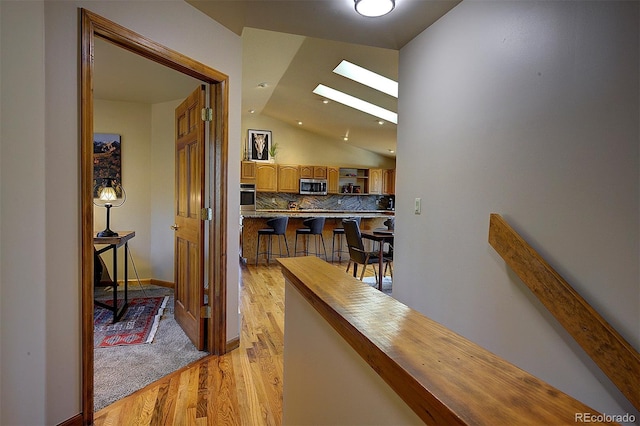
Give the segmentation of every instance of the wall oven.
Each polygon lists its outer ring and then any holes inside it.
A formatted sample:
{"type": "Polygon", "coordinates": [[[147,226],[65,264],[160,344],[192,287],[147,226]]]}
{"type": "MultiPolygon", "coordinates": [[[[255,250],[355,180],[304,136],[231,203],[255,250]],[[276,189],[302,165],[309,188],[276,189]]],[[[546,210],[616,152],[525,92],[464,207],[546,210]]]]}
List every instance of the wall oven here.
{"type": "Polygon", "coordinates": [[[327,195],[327,179],[300,179],[300,189],[299,193],[306,195],[327,195]]]}
{"type": "Polygon", "coordinates": [[[249,183],[240,183],[240,211],[255,211],[256,199],[256,193],[255,184],[249,183]]]}

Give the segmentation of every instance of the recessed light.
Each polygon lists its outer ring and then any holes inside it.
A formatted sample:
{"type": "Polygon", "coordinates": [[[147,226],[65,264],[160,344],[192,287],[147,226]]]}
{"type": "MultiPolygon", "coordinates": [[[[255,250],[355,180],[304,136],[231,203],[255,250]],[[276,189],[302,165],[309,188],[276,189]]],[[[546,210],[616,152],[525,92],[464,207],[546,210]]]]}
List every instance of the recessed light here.
{"type": "Polygon", "coordinates": [[[374,72],[345,60],[344,60],[332,71],[335,73],[377,90],[396,98],[398,97],[398,83],[395,81],[374,72]]]}
{"type": "Polygon", "coordinates": [[[303,124],[302,121],[298,121],[297,124],[301,126],[303,124]]]}
{"type": "Polygon", "coordinates": [[[395,151],[391,149],[388,149],[388,150],[390,153],[394,153],[395,151]]]}
{"type": "Polygon", "coordinates": [[[355,97],[326,86],[320,84],[312,91],[316,94],[369,114],[392,123],[397,124],[397,113],[391,111],[365,101],[355,97]]]}
{"type": "Polygon", "coordinates": [[[263,88],[265,88],[269,85],[265,82],[262,82],[258,84],[258,87],[263,88]]]}
{"type": "Polygon", "coordinates": [[[322,100],[323,104],[328,104],[329,102],[329,100],[328,99],[324,99],[322,100]]]}
{"type": "Polygon", "coordinates": [[[348,141],[349,138],[346,136],[344,136],[343,139],[344,141],[348,141]]]}
{"type": "Polygon", "coordinates": [[[379,120],[376,122],[380,125],[383,125],[384,123],[384,121],[380,120],[379,120]]]}
{"type": "Polygon", "coordinates": [[[251,114],[254,114],[255,112],[255,110],[254,109],[250,109],[248,112],[251,114]]]}

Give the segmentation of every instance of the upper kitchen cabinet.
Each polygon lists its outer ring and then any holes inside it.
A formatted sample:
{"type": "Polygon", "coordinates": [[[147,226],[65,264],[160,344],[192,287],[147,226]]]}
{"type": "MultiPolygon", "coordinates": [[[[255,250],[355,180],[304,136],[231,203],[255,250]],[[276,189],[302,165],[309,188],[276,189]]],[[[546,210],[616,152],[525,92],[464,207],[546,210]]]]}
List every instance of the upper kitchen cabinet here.
{"type": "Polygon", "coordinates": [[[278,165],[271,163],[256,163],[256,191],[269,192],[277,192],[278,188],[278,165]]]}
{"type": "Polygon", "coordinates": [[[340,178],[340,171],[339,167],[327,166],[327,192],[330,194],[336,194],[340,192],[339,182],[340,178]]]}
{"type": "Polygon", "coordinates": [[[382,194],[383,188],[383,173],[382,169],[369,169],[369,185],[368,194],[382,194]]]}
{"type": "Polygon", "coordinates": [[[386,195],[395,195],[395,169],[384,169],[383,172],[383,179],[382,177],[383,188],[382,192],[386,195]]]}
{"type": "Polygon", "coordinates": [[[241,172],[240,179],[241,183],[254,183],[256,179],[256,163],[252,161],[241,161],[241,172]]]}
{"type": "Polygon", "coordinates": [[[293,193],[299,193],[299,167],[296,165],[278,165],[278,192],[293,193]]]}
{"type": "Polygon", "coordinates": [[[299,166],[300,170],[300,178],[307,179],[327,179],[327,166],[316,166],[302,165],[299,166]]]}

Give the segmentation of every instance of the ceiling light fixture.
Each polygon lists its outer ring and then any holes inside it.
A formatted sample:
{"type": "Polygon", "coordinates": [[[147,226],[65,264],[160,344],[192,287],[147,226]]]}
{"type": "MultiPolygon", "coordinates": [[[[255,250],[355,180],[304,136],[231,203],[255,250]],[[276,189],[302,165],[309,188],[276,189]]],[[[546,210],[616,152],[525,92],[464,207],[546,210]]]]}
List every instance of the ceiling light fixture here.
{"type": "Polygon", "coordinates": [[[398,118],[396,113],[373,104],[321,84],[320,84],[312,91],[316,94],[343,104],[350,107],[361,111],[395,124],[397,124],[398,118]]]}
{"type": "Polygon", "coordinates": [[[265,88],[269,85],[265,82],[262,82],[258,84],[258,87],[263,88],[265,88]]]}
{"type": "Polygon", "coordinates": [[[395,0],[355,0],[355,10],[361,15],[367,17],[377,17],[382,16],[387,14],[393,10],[395,6],[395,0]]]}
{"type": "Polygon", "coordinates": [[[303,124],[302,121],[298,121],[297,124],[301,126],[303,124]]]}
{"type": "Polygon", "coordinates": [[[333,70],[333,72],[340,75],[377,90],[393,97],[398,98],[398,82],[388,78],[362,67],[345,60],[342,60],[340,64],[333,70]]]}

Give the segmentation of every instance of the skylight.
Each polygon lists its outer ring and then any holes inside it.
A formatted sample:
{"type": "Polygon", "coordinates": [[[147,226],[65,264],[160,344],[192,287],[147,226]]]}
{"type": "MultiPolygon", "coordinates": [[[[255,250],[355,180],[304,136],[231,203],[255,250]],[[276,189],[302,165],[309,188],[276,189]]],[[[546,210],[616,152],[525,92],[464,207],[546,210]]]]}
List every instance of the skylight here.
{"type": "Polygon", "coordinates": [[[318,95],[343,104],[392,123],[397,124],[398,117],[396,113],[373,104],[324,85],[320,84],[312,91],[318,95]]]}
{"type": "Polygon", "coordinates": [[[393,80],[376,73],[347,61],[343,60],[333,71],[335,73],[387,94],[396,98],[398,97],[398,83],[393,80]]]}

